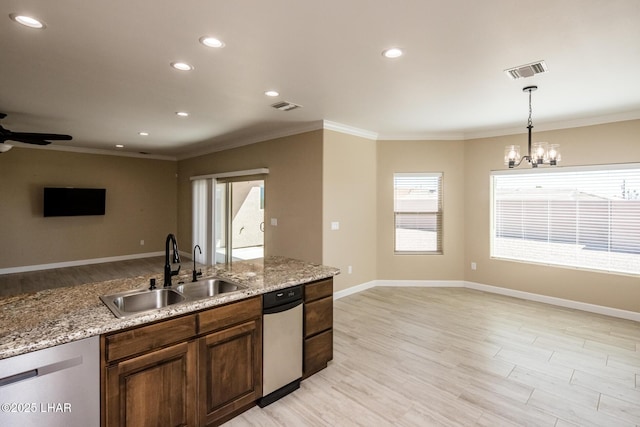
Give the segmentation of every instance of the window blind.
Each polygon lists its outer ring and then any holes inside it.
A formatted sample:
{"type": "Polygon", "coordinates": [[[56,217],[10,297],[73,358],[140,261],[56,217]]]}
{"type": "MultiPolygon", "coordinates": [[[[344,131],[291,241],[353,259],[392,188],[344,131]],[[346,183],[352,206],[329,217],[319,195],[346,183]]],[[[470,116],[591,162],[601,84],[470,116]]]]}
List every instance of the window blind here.
{"type": "Polygon", "coordinates": [[[394,178],[394,215],[395,237],[395,253],[442,253],[442,173],[395,173],[394,178]]]}
{"type": "Polygon", "coordinates": [[[492,206],[491,257],[629,274],[640,274],[640,164],[589,167],[499,172],[492,173],[492,206]]]}

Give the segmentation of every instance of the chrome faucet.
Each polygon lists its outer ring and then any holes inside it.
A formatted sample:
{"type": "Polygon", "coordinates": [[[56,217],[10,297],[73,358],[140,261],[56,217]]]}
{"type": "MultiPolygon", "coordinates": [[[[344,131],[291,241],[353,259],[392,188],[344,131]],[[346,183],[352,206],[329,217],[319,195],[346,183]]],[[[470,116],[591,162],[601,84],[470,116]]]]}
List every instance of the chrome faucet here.
{"type": "Polygon", "coordinates": [[[172,270],[169,258],[169,253],[170,249],[169,244],[172,243],[173,256],[172,261],[174,263],[180,263],[180,257],[176,237],[172,234],[168,234],[166,239],[165,252],[164,281],[164,287],[171,287],[171,277],[178,274],[181,266],[179,265],[177,270],[172,270]]]}
{"type": "Polygon", "coordinates": [[[192,282],[196,282],[198,276],[202,275],[202,273],[196,271],[196,247],[201,255],[202,253],[201,249],[199,245],[195,245],[193,251],[193,267],[192,278],[192,282]]]}

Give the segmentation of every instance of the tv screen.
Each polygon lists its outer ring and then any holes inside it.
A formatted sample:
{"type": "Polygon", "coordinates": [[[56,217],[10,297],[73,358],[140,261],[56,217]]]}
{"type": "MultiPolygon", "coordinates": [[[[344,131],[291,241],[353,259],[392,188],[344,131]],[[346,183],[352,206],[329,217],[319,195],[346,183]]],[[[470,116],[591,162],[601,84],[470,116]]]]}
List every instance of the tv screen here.
{"type": "Polygon", "coordinates": [[[65,216],[104,215],[105,211],[106,189],[82,188],[64,188],[44,187],[44,217],[65,216]]]}

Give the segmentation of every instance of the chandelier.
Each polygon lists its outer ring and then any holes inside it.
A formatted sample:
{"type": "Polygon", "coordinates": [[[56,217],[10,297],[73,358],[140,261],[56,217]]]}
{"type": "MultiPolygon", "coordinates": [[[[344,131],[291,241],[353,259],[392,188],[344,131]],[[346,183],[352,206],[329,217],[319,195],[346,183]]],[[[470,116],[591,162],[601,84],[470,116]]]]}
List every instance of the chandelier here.
{"type": "Polygon", "coordinates": [[[537,86],[528,86],[523,88],[523,92],[529,92],[529,113],[527,129],[528,129],[528,147],[526,156],[520,156],[520,145],[509,145],[505,147],[504,163],[510,168],[518,167],[525,160],[535,168],[539,165],[547,164],[555,167],[561,159],[559,144],[549,144],[546,142],[540,142],[532,143],[532,127],[533,129],[532,118],[531,93],[537,89],[537,86]]]}

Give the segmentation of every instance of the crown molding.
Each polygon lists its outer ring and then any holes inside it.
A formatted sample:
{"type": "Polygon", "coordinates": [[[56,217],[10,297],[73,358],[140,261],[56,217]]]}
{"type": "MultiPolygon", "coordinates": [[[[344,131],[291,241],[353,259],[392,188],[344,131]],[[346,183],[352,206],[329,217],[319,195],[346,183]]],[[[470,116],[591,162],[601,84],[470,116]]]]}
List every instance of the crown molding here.
{"type": "MultiPolygon", "coordinates": [[[[445,133],[403,134],[381,134],[371,131],[327,120],[316,121],[293,124],[285,129],[269,133],[231,140],[217,143],[213,142],[211,147],[186,152],[175,156],[151,154],[145,154],[123,151],[52,145],[41,146],[19,143],[12,143],[13,147],[102,155],[172,161],[178,161],[275,139],[323,129],[373,140],[400,141],[442,141],[446,140],[459,141],[522,134],[527,132],[524,126],[461,133],[457,132],[445,133]]],[[[537,132],[582,127],[640,119],[640,109],[628,112],[577,119],[542,123],[536,123],[535,128],[537,132]]]]}
{"type": "Polygon", "coordinates": [[[430,133],[428,134],[401,134],[397,135],[389,134],[383,134],[378,137],[378,140],[395,141],[393,140],[402,141],[416,141],[420,140],[439,141],[449,140],[454,141],[460,141],[465,139],[465,133],[430,133]]]}
{"type": "Polygon", "coordinates": [[[68,152],[86,154],[103,155],[149,159],[173,161],[177,160],[175,156],[170,156],[150,154],[135,153],[131,152],[89,148],[51,145],[42,146],[30,144],[18,143],[12,143],[13,147],[40,150],[46,150],[68,152]]]}
{"type": "Polygon", "coordinates": [[[377,133],[370,131],[335,122],[326,120],[323,120],[322,123],[323,129],[330,130],[338,132],[355,136],[361,137],[372,140],[378,140],[379,136],[377,133]]]}
{"type": "Polygon", "coordinates": [[[274,139],[281,138],[322,129],[323,125],[323,121],[314,121],[298,124],[294,124],[286,129],[281,130],[270,133],[231,140],[218,143],[214,142],[212,146],[207,148],[185,152],[181,155],[177,156],[177,160],[183,160],[196,157],[240,147],[270,140],[274,139]]]}
{"type": "MultiPolygon", "coordinates": [[[[640,119],[640,110],[627,112],[576,119],[535,124],[535,132],[558,130],[598,125],[617,122],[635,120],[640,119]]],[[[465,133],[463,139],[465,140],[486,138],[526,133],[526,127],[523,122],[522,126],[515,128],[507,128],[465,133]]]]}

